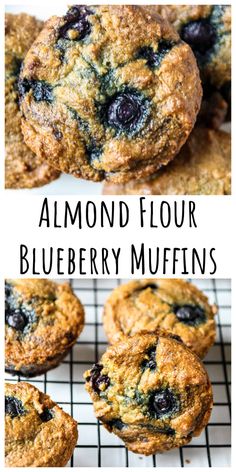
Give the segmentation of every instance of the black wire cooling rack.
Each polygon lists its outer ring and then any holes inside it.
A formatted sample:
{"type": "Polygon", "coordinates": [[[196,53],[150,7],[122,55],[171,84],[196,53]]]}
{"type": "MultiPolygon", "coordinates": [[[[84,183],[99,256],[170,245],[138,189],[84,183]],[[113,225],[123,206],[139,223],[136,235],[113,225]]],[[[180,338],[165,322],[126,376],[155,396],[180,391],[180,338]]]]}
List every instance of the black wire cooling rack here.
{"type": "MultiPolygon", "coordinates": [[[[46,393],[66,411],[78,421],[79,433],[79,439],[73,455],[68,466],[75,467],[208,467],[219,467],[230,466],[230,412],[231,408],[230,395],[230,345],[231,285],[229,280],[192,280],[196,285],[205,292],[211,302],[217,304],[219,308],[217,319],[217,340],[205,359],[205,364],[212,382],[214,394],[214,406],[210,422],[199,438],[194,438],[190,444],[179,449],[172,450],[167,453],[146,457],[134,454],[127,450],[120,439],[106,431],[94,416],[92,403],[84,388],[83,374],[93,363],[97,362],[106,348],[106,340],[102,325],[102,311],[104,302],[112,289],[125,281],[117,280],[81,280],[75,279],[69,281],[73,289],[84,305],[86,313],[86,322],[84,330],[78,341],[71,352],[60,366],[44,375],[30,379],[30,382],[46,393]]],[[[27,379],[7,375],[5,380],[14,382],[27,379]]]]}

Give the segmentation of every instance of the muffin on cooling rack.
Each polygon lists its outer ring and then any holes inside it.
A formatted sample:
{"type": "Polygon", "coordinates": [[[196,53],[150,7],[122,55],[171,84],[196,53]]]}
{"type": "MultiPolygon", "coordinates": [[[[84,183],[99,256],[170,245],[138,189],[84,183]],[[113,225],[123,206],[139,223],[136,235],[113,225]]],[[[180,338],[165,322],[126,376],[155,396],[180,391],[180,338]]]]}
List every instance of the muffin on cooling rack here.
{"type": "Polygon", "coordinates": [[[122,185],[105,182],[103,189],[103,194],[152,195],[227,195],[231,194],[231,135],[221,130],[217,131],[199,127],[194,129],[186,143],[181,150],[177,157],[165,167],[161,169],[151,177],[138,181],[134,180],[122,185]]]}
{"type": "Polygon", "coordinates": [[[92,399],[96,416],[110,432],[113,432],[123,440],[127,448],[136,453],[148,455],[182,446],[189,443],[193,436],[198,436],[206,425],[210,416],[213,402],[211,385],[206,371],[199,358],[182,343],[171,336],[161,332],[150,333],[142,332],[115,344],[108,348],[98,364],[84,374],[86,381],[86,388],[92,399]]]}
{"type": "Polygon", "coordinates": [[[28,52],[21,73],[19,85],[21,108],[23,116],[22,128],[26,144],[40,157],[56,168],[79,177],[96,181],[105,179],[115,182],[122,182],[150,175],[162,165],[173,159],[193,128],[200,105],[202,93],[198,68],[191,48],[179,38],[178,34],[166,20],[156,14],[150,14],[137,6],[124,5],[86,6],[73,5],[63,17],[53,17],[47,21],[42,31],[28,52]]]}
{"type": "Polygon", "coordinates": [[[216,329],[214,318],[216,311],[216,307],[209,305],[207,298],[203,293],[192,284],[184,280],[176,279],[152,279],[133,281],[118,287],[112,292],[105,305],[104,310],[104,328],[110,342],[114,343],[127,337],[146,331],[154,332],[160,328],[180,337],[185,344],[200,357],[204,357],[215,341],[216,329]]]}
{"type": "Polygon", "coordinates": [[[36,155],[25,145],[21,129],[21,114],[19,108],[19,100],[17,86],[21,65],[25,55],[42,28],[43,24],[35,18],[29,15],[23,13],[16,15],[7,13],[5,17],[5,188],[29,188],[41,186],[50,182],[59,177],[59,172],[49,166],[47,162],[40,157],[36,155]]]}
{"type": "Polygon", "coordinates": [[[5,370],[13,374],[20,374],[26,376],[35,376],[43,373],[57,366],[66,355],[77,339],[83,328],[84,322],[84,312],[83,307],[78,299],[74,294],[68,284],[58,284],[45,279],[16,279],[12,280],[7,280],[5,286],[5,370]]]}
{"type": "Polygon", "coordinates": [[[5,463],[6,467],[62,467],[66,465],[72,454],[78,438],[77,425],[76,421],[69,415],[62,410],[57,404],[53,402],[49,396],[44,394],[29,383],[22,382],[14,384],[5,384],[5,463]]]}

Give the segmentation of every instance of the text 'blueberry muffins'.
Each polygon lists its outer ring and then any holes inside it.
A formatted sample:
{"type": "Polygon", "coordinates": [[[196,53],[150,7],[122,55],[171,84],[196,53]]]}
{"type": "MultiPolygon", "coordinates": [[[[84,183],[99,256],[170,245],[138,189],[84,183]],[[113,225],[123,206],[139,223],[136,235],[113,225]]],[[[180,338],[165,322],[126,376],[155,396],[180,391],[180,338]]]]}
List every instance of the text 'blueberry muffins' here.
{"type": "Polygon", "coordinates": [[[195,122],[200,105],[202,93],[197,65],[191,48],[181,40],[170,24],[158,15],[147,12],[137,6],[79,6],[73,5],[64,17],[53,17],[47,21],[42,31],[26,56],[19,84],[19,89],[23,119],[22,127],[26,143],[39,156],[57,168],[78,177],[98,181],[105,179],[120,182],[149,175],[172,159],[186,140],[195,122]]]}
{"type": "Polygon", "coordinates": [[[219,88],[228,84],[231,80],[231,5],[166,5],[163,7],[157,5],[157,11],[170,21],[174,26],[183,40],[190,45],[196,57],[201,73],[202,80],[209,82],[219,88]]]}
{"type": "Polygon", "coordinates": [[[151,177],[138,181],[134,180],[124,184],[105,183],[103,189],[103,194],[132,195],[227,195],[231,194],[231,135],[223,131],[217,131],[199,127],[194,129],[186,143],[181,150],[177,157],[165,167],[161,169],[151,177]]]}
{"type": "Polygon", "coordinates": [[[59,172],[49,166],[47,162],[40,157],[36,155],[25,145],[21,129],[21,114],[19,108],[19,100],[17,86],[21,65],[25,55],[42,28],[43,24],[35,18],[29,15],[23,13],[18,15],[6,14],[5,19],[5,188],[29,188],[41,186],[54,180],[59,176],[59,172]]]}
{"type": "Polygon", "coordinates": [[[14,374],[20,374],[26,376],[33,376],[41,374],[52,368],[56,367],[65,356],[76,341],[83,328],[84,322],[84,310],[79,300],[73,293],[68,284],[58,284],[45,279],[15,279],[6,281],[5,288],[5,370],[14,374]]]}
{"type": "Polygon", "coordinates": [[[109,340],[111,344],[128,336],[132,336],[143,331],[154,331],[159,328],[166,330],[180,337],[185,344],[194,352],[201,357],[205,355],[214,342],[216,334],[216,330],[214,318],[216,311],[216,307],[209,304],[206,296],[192,284],[186,281],[178,279],[152,279],[133,281],[118,287],[112,292],[105,305],[104,312],[104,327],[109,340]]]}
{"type": "Polygon", "coordinates": [[[62,467],[66,465],[72,454],[78,438],[77,425],[76,421],[64,411],[46,395],[30,384],[23,382],[13,384],[5,384],[5,463],[6,467],[62,467]]]}
{"type": "Polygon", "coordinates": [[[97,365],[85,373],[86,387],[93,401],[96,416],[110,432],[114,432],[124,441],[127,448],[133,452],[148,455],[178,447],[189,443],[193,436],[198,436],[206,425],[209,419],[212,407],[212,390],[207,373],[198,357],[179,341],[161,332],[151,333],[143,332],[109,347],[97,365]]]}

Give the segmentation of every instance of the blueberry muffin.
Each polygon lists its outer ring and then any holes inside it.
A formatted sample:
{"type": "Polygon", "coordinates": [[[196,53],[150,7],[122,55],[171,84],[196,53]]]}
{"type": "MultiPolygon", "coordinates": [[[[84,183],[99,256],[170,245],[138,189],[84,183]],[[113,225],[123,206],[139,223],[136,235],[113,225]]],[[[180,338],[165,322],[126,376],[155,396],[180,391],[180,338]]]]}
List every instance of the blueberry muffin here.
{"type": "Polygon", "coordinates": [[[231,135],[223,131],[217,131],[199,127],[194,129],[190,137],[176,158],[164,168],[160,170],[149,179],[134,180],[124,185],[120,184],[105,183],[103,190],[103,194],[132,195],[227,195],[231,194],[231,135]]]}
{"type": "Polygon", "coordinates": [[[127,5],[83,6],[73,5],[64,17],[53,17],[47,21],[42,31],[26,56],[19,84],[19,90],[23,117],[22,127],[26,143],[38,156],[57,168],[76,177],[99,181],[105,179],[115,182],[124,182],[134,178],[140,178],[151,174],[174,157],[187,138],[194,124],[199,109],[202,93],[197,65],[191,48],[182,41],[169,23],[155,13],[146,12],[140,7],[127,5]]]}
{"type": "Polygon", "coordinates": [[[70,415],[66,413],[49,397],[30,384],[23,382],[13,384],[5,384],[5,463],[6,467],[62,467],[66,465],[71,456],[76,445],[78,435],[76,422],[70,415]]]}
{"type": "Polygon", "coordinates": [[[201,73],[203,81],[207,81],[219,88],[231,80],[231,5],[169,5],[162,7],[157,7],[157,11],[167,18],[175,27],[183,41],[190,45],[196,57],[201,73]]]}
{"type": "Polygon", "coordinates": [[[192,284],[184,280],[176,279],[151,279],[132,281],[118,287],[112,292],[105,305],[104,310],[104,328],[110,342],[114,343],[128,336],[132,336],[143,331],[154,331],[160,328],[180,337],[185,344],[200,357],[204,356],[215,341],[216,329],[214,318],[216,311],[216,307],[209,304],[206,296],[192,284]]]}
{"type": "Polygon", "coordinates": [[[20,68],[25,55],[42,28],[42,23],[33,17],[23,13],[18,15],[6,14],[5,21],[5,123],[5,188],[29,188],[41,186],[50,182],[59,176],[59,172],[51,167],[41,157],[37,157],[25,144],[21,130],[21,116],[19,108],[17,85],[20,68]]]}
{"type": "Polygon", "coordinates": [[[5,286],[5,370],[13,374],[20,374],[26,376],[33,376],[41,374],[57,366],[66,355],[77,339],[83,328],[84,322],[84,310],[79,300],[73,293],[68,284],[57,284],[51,281],[44,279],[17,279],[13,280],[7,280],[5,286]]]}
{"type": "Polygon", "coordinates": [[[202,363],[197,356],[178,340],[161,332],[149,333],[143,332],[115,344],[107,349],[99,364],[95,364],[91,370],[85,373],[86,383],[86,388],[92,399],[96,416],[110,432],[114,432],[124,441],[127,448],[136,453],[148,455],[182,446],[190,442],[191,438],[199,435],[208,422],[212,407],[212,391],[210,381],[202,363]]]}

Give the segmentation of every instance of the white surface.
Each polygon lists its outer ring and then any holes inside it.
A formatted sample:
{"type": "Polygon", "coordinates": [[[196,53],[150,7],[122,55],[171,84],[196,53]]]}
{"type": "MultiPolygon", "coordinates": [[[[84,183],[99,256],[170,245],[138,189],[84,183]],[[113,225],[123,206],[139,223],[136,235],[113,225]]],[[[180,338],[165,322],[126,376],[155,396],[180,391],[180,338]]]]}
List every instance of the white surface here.
{"type": "MultiPolygon", "coordinates": [[[[77,280],[73,279],[72,285],[75,292],[85,306],[86,318],[86,325],[72,353],[60,366],[44,375],[30,380],[36,386],[47,393],[66,411],[78,421],[79,433],[79,440],[73,456],[73,466],[86,467],[97,467],[99,462],[99,443],[100,451],[101,466],[120,467],[129,465],[135,467],[153,467],[156,462],[156,467],[181,467],[181,451],[177,449],[161,455],[146,457],[127,452],[121,440],[116,436],[107,432],[96,420],[90,398],[84,388],[83,374],[92,364],[98,360],[106,348],[106,339],[102,324],[102,311],[104,303],[113,288],[118,284],[118,280],[77,280]]],[[[230,342],[231,338],[230,321],[231,297],[230,280],[192,280],[198,287],[205,292],[210,302],[219,304],[219,314],[216,320],[222,326],[218,327],[216,344],[212,347],[205,360],[205,365],[213,383],[214,401],[215,402],[211,418],[208,426],[199,437],[193,439],[190,444],[182,449],[183,467],[209,467],[208,456],[212,466],[225,467],[230,467],[230,424],[229,409],[224,369],[222,359],[222,351],[227,363],[226,367],[228,378],[230,378],[230,342]]],[[[18,381],[13,376],[5,375],[8,381],[18,381]]]]}

